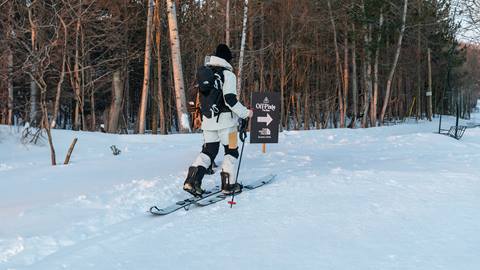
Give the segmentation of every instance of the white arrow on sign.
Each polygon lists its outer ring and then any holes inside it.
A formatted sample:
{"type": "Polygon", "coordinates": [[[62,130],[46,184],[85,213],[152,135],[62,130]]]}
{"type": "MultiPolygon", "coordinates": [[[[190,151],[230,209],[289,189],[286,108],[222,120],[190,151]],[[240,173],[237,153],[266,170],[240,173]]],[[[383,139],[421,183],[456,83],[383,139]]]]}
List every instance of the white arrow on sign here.
{"type": "Polygon", "coordinates": [[[257,121],[260,123],[266,123],[267,126],[271,123],[273,119],[272,118],[267,112],[267,116],[266,117],[262,117],[262,116],[257,117],[257,121]]]}

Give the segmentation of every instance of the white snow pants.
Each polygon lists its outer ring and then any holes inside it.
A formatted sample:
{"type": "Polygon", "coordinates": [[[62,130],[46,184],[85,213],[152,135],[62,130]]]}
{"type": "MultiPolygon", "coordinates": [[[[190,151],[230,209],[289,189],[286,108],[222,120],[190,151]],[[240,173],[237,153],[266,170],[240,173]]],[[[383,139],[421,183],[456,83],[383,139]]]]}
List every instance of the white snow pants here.
{"type": "Polygon", "coordinates": [[[221,169],[224,172],[229,173],[230,177],[229,176],[230,184],[233,184],[235,181],[235,176],[236,172],[235,169],[237,161],[238,155],[238,151],[237,140],[238,136],[237,131],[237,125],[232,127],[218,130],[204,130],[203,133],[204,141],[204,145],[201,152],[194,161],[192,165],[196,167],[201,166],[205,168],[209,168],[212,163],[217,155],[220,144],[224,145],[225,154],[221,169]]]}

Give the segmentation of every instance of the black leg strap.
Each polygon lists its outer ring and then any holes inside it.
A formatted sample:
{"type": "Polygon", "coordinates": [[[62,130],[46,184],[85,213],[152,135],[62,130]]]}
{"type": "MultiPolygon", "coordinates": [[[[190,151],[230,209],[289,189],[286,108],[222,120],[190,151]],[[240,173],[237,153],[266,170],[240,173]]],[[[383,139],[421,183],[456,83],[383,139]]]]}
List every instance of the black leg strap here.
{"type": "Polygon", "coordinates": [[[224,145],[225,155],[229,155],[233,156],[233,157],[238,159],[239,156],[238,147],[234,149],[230,149],[228,145],[224,145]]]}
{"type": "Polygon", "coordinates": [[[212,165],[218,153],[219,149],[220,142],[213,142],[211,143],[205,143],[202,147],[202,153],[203,153],[210,157],[211,163],[212,165]]]}

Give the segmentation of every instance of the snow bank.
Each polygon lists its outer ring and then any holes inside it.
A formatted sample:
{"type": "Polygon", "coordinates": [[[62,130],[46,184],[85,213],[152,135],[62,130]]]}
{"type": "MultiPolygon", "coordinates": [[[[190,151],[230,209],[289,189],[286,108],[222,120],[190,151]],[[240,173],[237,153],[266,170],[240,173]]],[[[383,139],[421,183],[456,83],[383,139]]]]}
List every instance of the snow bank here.
{"type": "MultiPolygon", "coordinates": [[[[480,237],[478,230],[480,223],[480,128],[469,129],[461,141],[434,133],[439,122],[422,122],[418,124],[355,130],[347,129],[285,132],[280,135],[280,145],[267,145],[267,154],[262,154],[260,145],[246,145],[240,178],[244,183],[272,172],[279,175],[274,183],[237,197],[238,203],[232,210],[223,202],[208,207],[177,212],[165,217],[152,217],[145,212],[153,203],[161,206],[187,197],[181,189],[187,168],[201,148],[202,139],[200,134],[163,136],[121,135],[55,130],[53,135],[59,161],[63,159],[73,137],[79,138],[69,166],[50,166],[48,146],[21,145],[18,131],[0,125],[0,265],[0,269],[216,269],[222,267],[242,269],[476,269],[480,264],[480,237]],[[115,157],[109,148],[114,144],[123,152],[115,157]]],[[[211,187],[219,183],[219,174],[205,177],[204,186],[211,187]]],[[[445,126],[454,121],[449,117],[445,126]]]]}

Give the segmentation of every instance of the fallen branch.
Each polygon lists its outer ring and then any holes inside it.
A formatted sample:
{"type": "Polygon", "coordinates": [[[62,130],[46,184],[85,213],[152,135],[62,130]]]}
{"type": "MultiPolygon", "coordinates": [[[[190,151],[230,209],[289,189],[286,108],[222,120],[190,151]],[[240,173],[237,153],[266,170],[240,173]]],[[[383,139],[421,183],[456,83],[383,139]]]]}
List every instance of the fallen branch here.
{"type": "Polygon", "coordinates": [[[67,165],[69,163],[71,155],[73,151],[75,146],[78,139],[79,138],[75,138],[72,142],[69,149],[67,153],[67,155],[64,162],[64,165],[67,165]]]}

